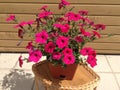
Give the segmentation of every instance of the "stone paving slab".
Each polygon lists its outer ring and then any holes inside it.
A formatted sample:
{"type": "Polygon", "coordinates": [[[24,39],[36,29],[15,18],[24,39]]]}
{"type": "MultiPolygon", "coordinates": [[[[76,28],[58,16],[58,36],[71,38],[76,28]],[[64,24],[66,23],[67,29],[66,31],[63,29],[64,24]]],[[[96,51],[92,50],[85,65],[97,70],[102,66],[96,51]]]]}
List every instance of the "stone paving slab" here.
{"type": "MultiPolygon", "coordinates": [[[[35,86],[34,88],[33,86],[34,85],[34,76],[31,69],[33,64],[35,63],[32,62],[28,63],[24,62],[23,66],[21,67],[23,68],[19,67],[18,59],[21,54],[21,53],[0,53],[0,90],[32,90],[32,87],[33,87],[33,89],[34,90],[35,90],[35,86]]],[[[28,57],[28,54],[24,53],[22,53],[22,56],[24,57],[28,57]]],[[[45,56],[44,58],[43,56],[41,60],[45,60],[45,56]]],[[[44,90],[43,87],[39,87],[42,89],[40,90],[44,90]]]]}
{"type": "MultiPolygon", "coordinates": [[[[19,53],[3,53],[1,54],[0,55],[0,69],[5,69],[6,68],[7,69],[15,67],[13,68],[18,69],[24,69],[31,70],[31,66],[35,63],[33,62],[28,63],[25,61],[24,60],[22,68],[20,67],[19,66],[18,59],[21,54],[19,53]]],[[[28,54],[24,53],[22,55],[23,59],[24,57],[28,57],[28,54]]],[[[40,59],[43,60],[45,59],[45,56],[44,56],[40,59]]]]}
{"type": "Polygon", "coordinates": [[[110,68],[106,59],[105,55],[97,55],[97,66],[96,66],[93,68],[92,69],[96,72],[112,72],[110,68]]]}
{"type": "Polygon", "coordinates": [[[8,70],[0,70],[0,90],[31,90],[31,89],[33,85],[34,80],[34,76],[32,72],[30,71],[25,71],[21,69],[15,69],[10,71],[8,70]]]}
{"type": "Polygon", "coordinates": [[[106,55],[107,58],[111,67],[114,73],[115,72],[120,72],[120,55],[106,55]]]}

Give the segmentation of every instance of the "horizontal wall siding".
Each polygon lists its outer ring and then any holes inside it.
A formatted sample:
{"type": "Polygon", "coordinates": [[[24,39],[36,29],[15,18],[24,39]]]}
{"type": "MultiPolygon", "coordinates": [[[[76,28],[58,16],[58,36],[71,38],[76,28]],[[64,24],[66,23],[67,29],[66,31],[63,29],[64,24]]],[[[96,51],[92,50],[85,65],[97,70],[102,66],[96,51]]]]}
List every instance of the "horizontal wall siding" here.
{"type": "MultiPolygon", "coordinates": [[[[120,4],[120,0],[91,0],[93,1],[89,0],[66,0],[73,4],[117,4],[115,5],[120,4]]],[[[54,3],[59,3],[60,0],[0,0],[0,2],[5,3],[48,3],[46,4],[51,3],[53,4],[54,3]]]]}
{"type": "MultiPolygon", "coordinates": [[[[71,6],[75,6],[74,11],[76,12],[80,10],[88,10],[89,12],[89,16],[91,20],[95,21],[95,23],[103,23],[107,25],[106,30],[100,33],[102,33],[102,37],[106,37],[94,41],[93,43],[89,43],[85,46],[90,46],[97,50],[97,53],[108,54],[120,54],[120,0],[80,0],[66,0],[69,1],[71,4],[71,6]],[[111,37],[107,37],[108,34],[112,34],[112,36],[111,37]]],[[[59,14],[62,12],[57,10],[58,6],[56,5],[58,4],[60,0],[0,0],[0,52],[26,52],[25,47],[26,46],[29,39],[27,37],[20,46],[17,46],[18,43],[20,39],[19,39],[17,35],[17,30],[12,26],[17,25],[13,22],[6,22],[5,20],[9,15],[10,14],[15,14],[16,16],[19,20],[20,21],[27,20],[25,21],[31,20],[35,18],[35,14],[39,13],[39,8],[44,5],[48,5],[49,9],[50,9],[56,13],[54,14],[59,14]]]]}
{"type": "MultiPolygon", "coordinates": [[[[95,23],[103,23],[109,26],[120,26],[120,17],[118,16],[90,16],[91,20],[95,21],[95,23]]],[[[35,15],[21,14],[16,14],[17,20],[18,18],[20,22],[21,21],[26,20],[26,21],[30,20],[35,19],[35,15]]],[[[9,24],[14,23],[12,22],[7,22],[5,21],[8,16],[10,15],[8,14],[0,14],[0,23],[9,24]]]]}
{"type": "MultiPolygon", "coordinates": [[[[0,3],[0,13],[11,13],[26,14],[34,14],[38,13],[39,9],[43,4],[31,4],[15,3],[0,3]]],[[[118,5],[82,5],[76,4],[78,5],[73,5],[69,6],[71,7],[75,6],[74,11],[76,12],[80,10],[81,8],[81,10],[85,9],[83,10],[87,10],[89,11],[89,15],[120,15],[120,9],[119,11],[120,6],[118,5]]],[[[62,11],[59,11],[58,8],[58,4],[45,4],[48,5],[50,10],[56,12],[53,14],[61,14],[62,11]]]]}

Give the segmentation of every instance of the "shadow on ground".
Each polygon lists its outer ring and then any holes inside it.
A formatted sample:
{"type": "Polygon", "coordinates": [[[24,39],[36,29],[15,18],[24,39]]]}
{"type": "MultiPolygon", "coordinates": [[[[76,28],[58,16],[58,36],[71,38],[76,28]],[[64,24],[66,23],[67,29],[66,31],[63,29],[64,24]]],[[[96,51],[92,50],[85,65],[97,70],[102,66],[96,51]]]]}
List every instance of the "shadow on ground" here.
{"type": "Polygon", "coordinates": [[[3,77],[2,87],[3,89],[1,90],[32,90],[33,89],[34,81],[34,80],[31,74],[29,73],[27,73],[23,70],[15,69],[14,68],[11,72],[3,77]]]}

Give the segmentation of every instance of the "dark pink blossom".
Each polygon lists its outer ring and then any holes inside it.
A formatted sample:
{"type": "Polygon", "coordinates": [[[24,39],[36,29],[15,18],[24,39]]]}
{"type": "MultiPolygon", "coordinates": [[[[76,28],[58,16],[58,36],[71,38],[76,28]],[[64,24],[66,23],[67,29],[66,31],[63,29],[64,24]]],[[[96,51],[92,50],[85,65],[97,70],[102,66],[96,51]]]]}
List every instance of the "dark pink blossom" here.
{"type": "Polygon", "coordinates": [[[88,18],[84,17],[80,18],[85,22],[89,24],[90,22],[91,24],[91,20],[88,18]]]}
{"type": "Polygon", "coordinates": [[[22,29],[19,29],[18,32],[18,36],[19,38],[23,38],[23,35],[24,33],[22,29]]]}
{"type": "Polygon", "coordinates": [[[15,20],[15,15],[13,15],[11,14],[7,19],[6,17],[6,21],[11,21],[15,20]]]}
{"type": "Polygon", "coordinates": [[[31,20],[27,22],[23,21],[13,27],[15,28],[19,28],[20,27],[21,28],[26,25],[30,25],[34,23],[34,20],[31,20]]]}
{"type": "Polygon", "coordinates": [[[99,30],[97,29],[103,30],[107,27],[106,26],[102,24],[97,24],[95,25],[94,26],[94,30],[99,30]]]}
{"type": "Polygon", "coordinates": [[[88,11],[84,10],[82,10],[78,12],[80,13],[78,14],[85,16],[83,15],[88,15],[88,11]]]}
{"type": "Polygon", "coordinates": [[[77,21],[81,19],[81,16],[78,14],[74,14],[71,19],[75,21],[77,21]]]}
{"type": "Polygon", "coordinates": [[[89,24],[90,26],[94,26],[94,22],[92,21],[90,21],[89,24]]]}
{"type": "Polygon", "coordinates": [[[73,54],[73,50],[70,48],[66,48],[62,51],[63,53],[63,55],[72,55],[73,54]]]}
{"type": "Polygon", "coordinates": [[[13,27],[16,28],[22,27],[28,24],[26,23],[28,22],[22,21],[24,22],[21,22],[18,24],[13,27]]]}
{"type": "Polygon", "coordinates": [[[93,35],[99,37],[97,38],[101,38],[101,36],[97,31],[93,30],[92,33],[93,31],[93,35]]]}
{"type": "Polygon", "coordinates": [[[62,54],[58,52],[54,52],[52,56],[53,59],[56,60],[60,60],[62,55],[62,54]]]}
{"type": "Polygon", "coordinates": [[[27,25],[31,25],[36,21],[33,20],[31,20],[25,23],[29,24],[27,25]]]}
{"type": "Polygon", "coordinates": [[[67,33],[69,31],[70,27],[68,24],[62,24],[56,23],[54,24],[53,25],[53,26],[60,29],[62,31],[60,32],[67,33]]]}
{"type": "Polygon", "coordinates": [[[72,55],[65,55],[63,58],[63,62],[67,65],[74,64],[75,62],[75,57],[72,55]]]}
{"type": "Polygon", "coordinates": [[[82,34],[87,37],[91,37],[91,33],[90,32],[86,32],[83,28],[80,28],[81,34],[82,34]]]}
{"type": "Polygon", "coordinates": [[[59,18],[55,21],[59,22],[63,22],[65,19],[62,17],[59,18]]]}
{"type": "Polygon", "coordinates": [[[90,18],[85,17],[81,17],[81,21],[82,19],[84,23],[81,23],[78,25],[82,27],[80,28],[82,28],[87,25],[92,26],[94,26],[94,22],[89,19],[90,18]]]}
{"type": "Polygon", "coordinates": [[[27,43],[29,44],[26,46],[26,49],[31,50],[33,50],[33,45],[32,44],[33,42],[32,41],[27,43]]]}
{"type": "Polygon", "coordinates": [[[41,32],[36,33],[35,38],[36,36],[35,41],[36,42],[41,44],[45,44],[47,42],[48,36],[48,32],[47,34],[46,30],[42,30],[41,32]]]}
{"type": "Polygon", "coordinates": [[[77,21],[81,19],[81,16],[78,14],[76,14],[72,12],[69,12],[65,14],[65,17],[67,17],[68,21],[77,21]]]}
{"type": "Polygon", "coordinates": [[[82,56],[88,55],[92,50],[93,52],[93,49],[89,47],[84,47],[84,48],[80,50],[80,54],[84,55],[82,56]]]}
{"type": "Polygon", "coordinates": [[[65,0],[61,0],[61,2],[59,4],[59,9],[60,9],[68,5],[70,5],[70,3],[65,0]]]}
{"type": "Polygon", "coordinates": [[[83,42],[83,38],[80,36],[76,36],[75,39],[78,43],[83,42]]]}
{"type": "Polygon", "coordinates": [[[97,61],[95,57],[93,56],[88,56],[87,60],[87,64],[88,62],[92,68],[93,67],[97,65],[97,62],[95,61],[97,61]]]}
{"type": "Polygon", "coordinates": [[[39,16],[37,17],[42,18],[46,18],[53,14],[52,12],[48,11],[43,11],[37,15],[39,16]]]}
{"type": "Polygon", "coordinates": [[[65,17],[69,17],[68,18],[73,16],[74,14],[74,12],[67,12],[65,15],[65,17]]]}
{"type": "Polygon", "coordinates": [[[45,5],[41,7],[40,10],[42,10],[46,11],[46,8],[49,6],[45,5]]]}
{"type": "Polygon", "coordinates": [[[23,63],[22,57],[21,54],[18,60],[19,60],[19,66],[22,67],[23,63]]]}
{"type": "Polygon", "coordinates": [[[53,53],[53,52],[55,48],[55,44],[52,42],[48,42],[45,46],[45,52],[52,53],[53,53]]]}
{"type": "Polygon", "coordinates": [[[62,24],[56,23],[52,25],[55,26],[53,27],[59,28],[63,25],[62,24]]]}
{"type": "Polygon", "coordinates": [[[70,27],[68,24],[65,24],[60,27],[61,32],[66,33],[69,31],[70,27]]]}
{"type": "Polygon", "coordinates": [[[69,39],[68,38],[63,36],[59,36],[56,41],[56,43],[58,47],[59,48],[63,48],[68,46],[68,41],[69,39]]]}
{"type": "Polygon", "coordinates": [[[87,23],[89,25],[91,26],[94,26],[94,22],[90,20],[90,19],[86,17],[82,17],[81,20],[83,20],[84,23],[82,23],[85,27],[87,23]]]}
{"type": "Polygon", "coordinates": [[[91,56],[96,57],[96,51],[94,50],[90,50],[88,54],[88,56],[91,56]]]}
{"type": "Polygon", "coordinates": [[[33,50],[35,51],[30,51],[29,54],[28,60],[31,62],[38,62],[42,56],[42,54],[40,50],[33,50]]]}

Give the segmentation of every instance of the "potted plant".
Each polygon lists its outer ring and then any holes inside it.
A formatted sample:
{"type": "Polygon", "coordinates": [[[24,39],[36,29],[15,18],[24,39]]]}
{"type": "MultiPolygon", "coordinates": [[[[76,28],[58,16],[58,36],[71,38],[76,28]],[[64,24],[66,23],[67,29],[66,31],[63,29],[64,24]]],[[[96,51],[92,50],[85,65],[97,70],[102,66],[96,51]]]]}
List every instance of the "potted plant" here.
{"type": "Polygon", "coordinates": [[[22,40],[17,44],[20,45],[21,41],[23,41],[25,36],[27,36],[31,37],[30,41],[26,47],[27,51],[28,49],[29,57],[27,58],[22,58],[22,54],[19,58],[19,64],[21,68],[23,64],[23,61],[27,60],[27,62],[33,62],[37,63],[40,62],[42,56],[46,56],[48,58],[46,59],[49,63],[49,67],[51,71],[51,74],[53,74],[53,77],[57,78],[62,77],[66,77],[66,79],[71,79],[73,77],[78,64],[82,64],[86,65],[88,64],[92,67],[93,67],[98,64],[97,63],[96,55],[96,51],[90,47],[84,47],[85,44],[101,37],[100,32],[101,31],[105,29],[105,25],[101,24],[96,24],[88,18],[88,11],[84,10],[80,10],[79,12],[75,13],[72,11],[75,7],[69,8],[70,3],[64,0],[61,0],[61,1],[58,6],[58,10],[62,11],[61,15],[55,15],[54,12],[50,11],[46,5],[40,8],[40,11],[36,16],[35,20],[25,21],[20,22],[16,19],[15,15],[11,15],[5,20],[10,21],[14,21],[18,24],[13,27],[17,29],[18,29],[18,37],[22,40]],[[62,75],[61,74],[61,73],[66,73],[62,75]],[[68,78],[67,77],[68,74],[68,78]]]}

